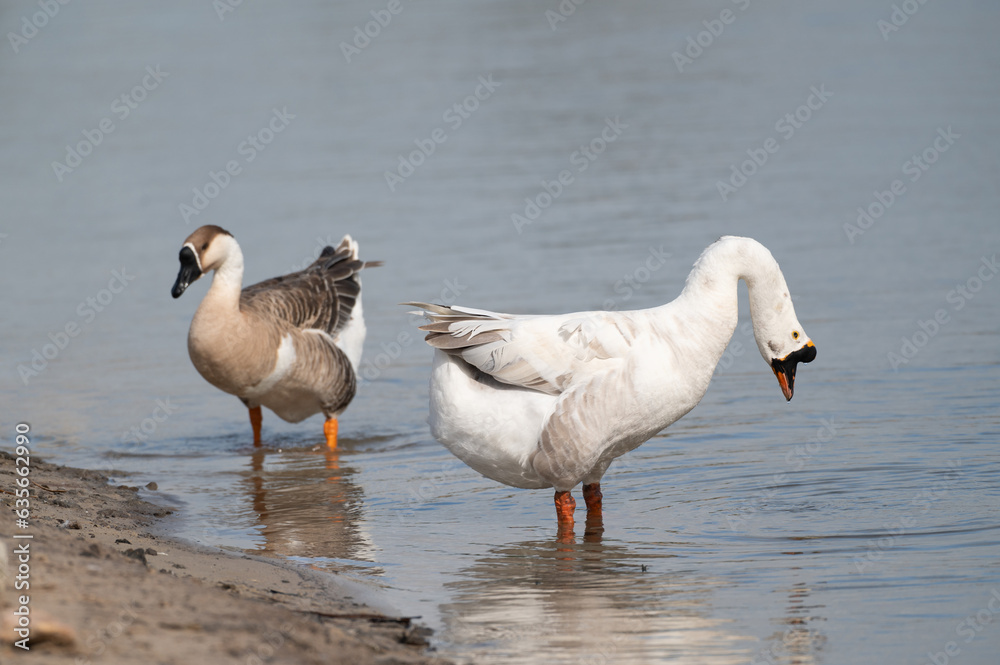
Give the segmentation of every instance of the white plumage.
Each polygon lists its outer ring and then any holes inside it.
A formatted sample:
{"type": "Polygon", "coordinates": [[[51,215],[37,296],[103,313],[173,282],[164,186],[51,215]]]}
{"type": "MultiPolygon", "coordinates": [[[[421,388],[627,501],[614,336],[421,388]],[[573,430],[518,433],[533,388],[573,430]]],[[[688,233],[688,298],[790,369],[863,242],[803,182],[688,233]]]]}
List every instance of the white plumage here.
{"type": "Polygon", "coordinates": [[[553,487],[562,494],[580,483],[596,487],[612,460],[638,446],[694,408],[702,398],[737,324],[737,283],[742,278],[748,285],[755,336],[763,358],[772,366],[787,399],[791,399],[796,363],[812,361],[816,350],[795,315],[782,273],[768,250],[752,239],[728,236],[708,247],[697,261],[679,298],[665,305],[649,310],[618,312],[599,311],[547,316],[517,316],[464,307],[409,303],[421,307],[431,323],[422,327],[435,351],[430,387],[430,425],[434,436],[454,454],[486,477],[521,489],[553,487]]]}

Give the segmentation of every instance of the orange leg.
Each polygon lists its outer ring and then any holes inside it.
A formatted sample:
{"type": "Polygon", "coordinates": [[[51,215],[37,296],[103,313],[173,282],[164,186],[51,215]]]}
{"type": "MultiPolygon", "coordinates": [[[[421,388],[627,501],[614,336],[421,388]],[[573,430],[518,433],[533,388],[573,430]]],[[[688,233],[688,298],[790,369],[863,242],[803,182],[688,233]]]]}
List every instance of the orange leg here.
{"type": "MultiPolygon", "coordinates": [[[[564,523],[560,522],[557,528],[556,542],[562,545],[575,545],[576,541],[573,523],[564,523]]],[[[573,552],[573,547],[566,548],[561,547],[556,550],[562,552],[573,552]]],[[[562,559],[569,560],[573,557],[560,557],[562,559]]]]}
{"type": "Polygon", "coordinates": [[[584,542],[592,542],[601,543],[604,529],[603,525],[602,504],[602,495],[599,481],[598,483],[584,484],[583,489],[584,498],[587,506],[587,515],[584,536],[584,542]]]}
{"type": "Polygon", "coordinates": [[[257,446],[261,445],[261,436],[262,416],[261,407],[259,406],[249,409],[249,415],[254,437],[254,445],[257,446]]]}
{"type": "Polygon", "coordinates": [[[600,487],[600,482],[589,484],[583,485],[583,493],[588,512],[588,518],[592,514],[600,515],[602,511],[602,500],[603,496],[600,487]]]}
{"type": "Polygon", "coordinates": [[[338,422],[336,418],[330,418],[324,422],[324,432],[328,449],[332,451],[337,449],[338,422]]]}
{"type": "Polygon", "coordinates": [[[576,503],[570,491],[556,491],[554,499],[557,515],[558,522],[560,526],[572,526],[574,523],[574,514],[576,503]]]}

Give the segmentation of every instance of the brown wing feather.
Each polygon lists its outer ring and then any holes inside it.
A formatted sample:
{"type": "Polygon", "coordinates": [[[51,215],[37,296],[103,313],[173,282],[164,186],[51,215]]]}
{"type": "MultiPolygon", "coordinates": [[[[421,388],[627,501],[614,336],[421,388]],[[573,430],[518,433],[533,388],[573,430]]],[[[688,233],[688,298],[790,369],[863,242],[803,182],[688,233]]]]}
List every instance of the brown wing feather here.
{"type": "Polygon", "coordinates": [[[336,249],[328,245],[315,262],[301,271],[269,279],[242,289],[240,309],[248,309],[279,318],[300,329],[320,329],[334,337],[347,323],[361,290],[359,273],[363,268],[379,266],[381,262],[365,262],[358,259],[352,250],[349,239],[345,237],[336,249]]]}

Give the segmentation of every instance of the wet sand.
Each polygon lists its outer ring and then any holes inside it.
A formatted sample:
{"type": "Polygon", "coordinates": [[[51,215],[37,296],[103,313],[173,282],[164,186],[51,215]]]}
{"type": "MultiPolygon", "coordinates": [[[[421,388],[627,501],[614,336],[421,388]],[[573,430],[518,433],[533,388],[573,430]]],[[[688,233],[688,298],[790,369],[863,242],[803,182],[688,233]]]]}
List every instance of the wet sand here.
{"type": "Polygon", "coordinates": [[[0,639],[0,661],[22,654],[36,663],[284,663],[419,664],[446,663],[427,652],[427,630],[410,618],[388,616],[364,604],[364,588],[337,580],[333,575],[266,559],[210,550],[159,535],[158,522],[171,511],[138,498],[141,489],[108,485],[107,478],[96,472],[55,465],[31,458],[30,513],[27,529],[17,528],[15,458],[0,450],[0,502],[9,509],[0,511],[0,574],[5,592],[0,597],[3,624],[0,639]],[[28,652],[14,645],[23,638],[17,632],[22,596],[27,596],[28,652]]]}

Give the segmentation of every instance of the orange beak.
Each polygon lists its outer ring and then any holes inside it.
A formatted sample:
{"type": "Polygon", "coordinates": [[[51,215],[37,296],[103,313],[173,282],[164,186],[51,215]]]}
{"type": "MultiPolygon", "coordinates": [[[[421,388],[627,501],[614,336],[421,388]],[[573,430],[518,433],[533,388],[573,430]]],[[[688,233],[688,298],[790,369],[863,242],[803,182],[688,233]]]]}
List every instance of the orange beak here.
{"type": "Polygon", "coordinates": [[[786,401],[790,401],[793,395],[796,370],[798,363],[808,363],[816,358],[816,348],[811,340],[805,346],[780,359],[774,359],[771,364],[773,370],[786,401]]]}

